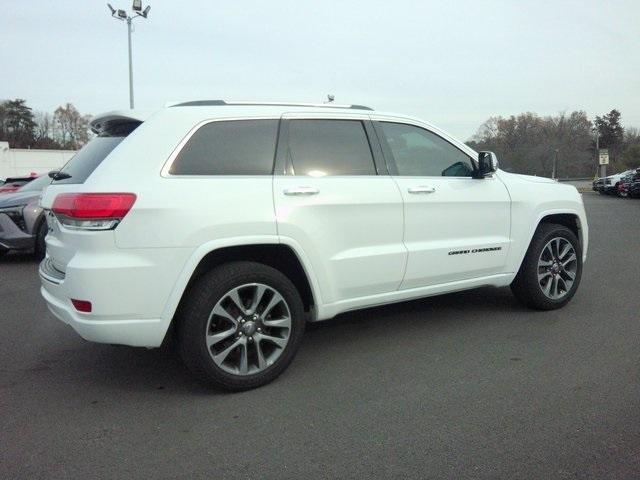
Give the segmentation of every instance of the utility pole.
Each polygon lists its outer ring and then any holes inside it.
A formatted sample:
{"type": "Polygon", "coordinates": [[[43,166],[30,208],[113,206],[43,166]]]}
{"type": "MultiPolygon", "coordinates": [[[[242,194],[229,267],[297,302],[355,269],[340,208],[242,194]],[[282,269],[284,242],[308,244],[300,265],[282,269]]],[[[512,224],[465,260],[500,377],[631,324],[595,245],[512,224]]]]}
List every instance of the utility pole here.
{"type": "Polygon", "coordinates": [[[132,51],[132,40],[131,36],[132,32],[132,22],[129,16],[126,21],[127,21],[128,39],[128,50],[129,72],[129,97],[130,109],[134,109],[133,77],[132,51]]]}
{"type": "Polygon", "coordinates": [[[557,177],[557,162],[559,149],[555,149],[555,153],[554,157],[552,175],[552,179],[556,179],[557,177]]]}
{"type": "Polygon", "coordinates": [[[142,6],[142,0],[133,0],[132,9],[133,15],[128,14],[125,10],[113,8],[108,2],[107,6],[111,12],[111,16],[117,20],[126,21],[127,25],[128,39],[128,54],[129,76],[129,101],[130,109],[134,108],[133,72],[132,51],[132,20],[139,17],[147,19],[151,6],[146,6],[143,11],[142,6]]]}

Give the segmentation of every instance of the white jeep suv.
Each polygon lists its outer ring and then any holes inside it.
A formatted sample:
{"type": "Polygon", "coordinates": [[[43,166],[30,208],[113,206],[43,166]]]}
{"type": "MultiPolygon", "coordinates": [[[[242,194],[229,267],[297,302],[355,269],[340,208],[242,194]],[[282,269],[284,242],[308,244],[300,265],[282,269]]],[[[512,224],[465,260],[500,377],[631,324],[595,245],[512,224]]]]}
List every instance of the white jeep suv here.
{"type": "Polygon", "coordinates": [[[89,341],[158,348],[171,331],[186,364],[201,378],[225,389],[242,390],[271,382],[293,360],[307,322],[328,319],[340,312],[484,286],[510,286],[518,299],[532,308],[553,309],[565,305],[577,290],[587,249],[587,224],[582,200],[575,188],[546,179],[498,171],[495,156],[489,152],[478,153],[433,126],[406,116],[376,112],[363,106],[233,103],[216,100],[174,104],[150,115],[136,110],[103,113],[91,125],[96,135],[55,177],[41,199],[48,218],[47,255],[40,267],[42,293],[52,313],[89,341]]]}

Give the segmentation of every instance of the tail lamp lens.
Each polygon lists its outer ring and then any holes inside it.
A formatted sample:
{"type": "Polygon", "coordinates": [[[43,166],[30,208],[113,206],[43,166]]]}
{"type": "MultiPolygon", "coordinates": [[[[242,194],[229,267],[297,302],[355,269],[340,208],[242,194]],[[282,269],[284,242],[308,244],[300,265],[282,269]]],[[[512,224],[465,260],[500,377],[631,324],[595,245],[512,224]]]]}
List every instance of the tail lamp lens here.
{"type": "Polygon", "coordinates": [[[131,209],[136,200],[136,195],[132,193],[66,193],[57,195],[51,208],[62,225],[73,228],[91,230],[107,230],[115,228],[131,209]]]}

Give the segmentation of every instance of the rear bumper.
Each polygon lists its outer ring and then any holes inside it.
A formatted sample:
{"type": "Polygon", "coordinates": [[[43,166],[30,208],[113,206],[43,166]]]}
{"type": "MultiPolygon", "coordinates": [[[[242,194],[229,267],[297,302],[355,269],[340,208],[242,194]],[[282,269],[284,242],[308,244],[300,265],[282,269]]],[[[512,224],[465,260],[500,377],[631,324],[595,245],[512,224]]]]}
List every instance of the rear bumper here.
{"type": "Polygon", "coordinates": [[[43,282],[41,293],[46,302],[49,309],[58,319],[69,325],[84,339],[93,342],[134,346],[151,348],[160,346],[164,337],[164,332],[161,319],[129,320],[118,320],[114,321],[104,320],[93,320],[84,318],[62,299],[56,297],[45,287],[43,282]]]}
{"type": "MultiPolygon", "coordinates": [[[[89,341],[101,343],[116,344],[150,348],[159,347],[162,343],[166,333],[168,325],[166,321],[161,318],[137,318],[115,313],[117,310],[116,303],[110,313],[98,311],[93,313],[80,313],[72,305],[71,298],[83,299],[92,297],[83,296],[76,284],[81,283],[87,283],[87,279],[77,275],[74,283],[63,275],[57,275],[52,270],[47,258],[41,263],[39,271],[41,282],[41,294],[46,302],[49,309],[58,319],[72,327],[81,337],[89,341]]],[[[92,271],[87,273],[93,277],[107,276],[102,272],[92,271]]],[[[103,298],[103,301],[117,301],[113,298],[103,298]]],[[[131,293],[135,292],[135,287],[131,286],[131,293]]]]}
{"type": "Polygon", "coordinates": [[[6,214],[2,213],[0,216],[0,247],[11,250],[24,250],[33,248],[35,243],[35,237],[21,230],[6,214]]]}

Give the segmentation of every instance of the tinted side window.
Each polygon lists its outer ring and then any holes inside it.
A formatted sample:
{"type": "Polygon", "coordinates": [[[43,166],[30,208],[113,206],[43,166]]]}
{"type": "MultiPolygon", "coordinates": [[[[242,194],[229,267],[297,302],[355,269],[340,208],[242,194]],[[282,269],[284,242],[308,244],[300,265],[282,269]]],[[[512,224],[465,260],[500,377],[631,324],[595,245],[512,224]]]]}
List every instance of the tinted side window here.
{"type": "Polygon", "coordinates": [[[70,177],[52,181],[52,183],[59,184],[79,184],[84,183],[87,179],[109,154],[132,132],[142,123],[135,121],[129,122],[119,122],[107,123],[102,133],[92,139],[75,154],[63,167],[60,171],[70,175],[70,177]]]}
{"type": "Polygon", "coordinates": [[[96,137],[91,140],[76,153],[64,166],[61,171],[71,176],[70,177],[58,180],[54,180],[54,184],[79,184],[84,183],[91,174],[109,154],[114,148],[124,140],[125,136],[110,136],[106,137],[96,137]]]}
{"type": "Polygon", "coordinates": [[[362,122],[354,120],[290,120],[289,125],[289,160],[292,164],[295,175],[309,175],[319,177],[329,175],[376,175],[371,148],[362,122]]]}
{"type": "Polygon", "coordinates": [[[175,159],[170,169],[170,173],[174,175],[268,175],[272,174],[278,124],[278,120],[239,120],[237,121],[218,121],[209,123],[203,126],[194,133],[175,159]]]}
{"type": "Polygon", "coordinates": [[[451,176],[464,177],[471,176],[473,172],[473,165],[469,156],[442,138],[424,129],[411,125],[388,122],[380,122],[383,132],[391,151],[395,165],[394,174],[402,176],[451,176]]]}

